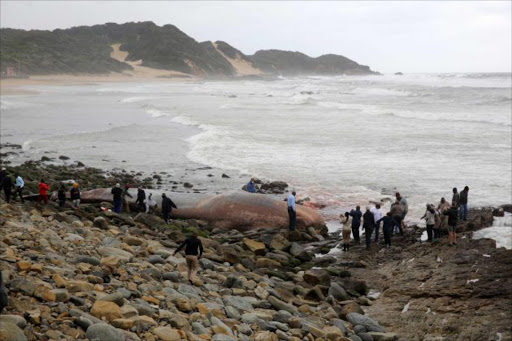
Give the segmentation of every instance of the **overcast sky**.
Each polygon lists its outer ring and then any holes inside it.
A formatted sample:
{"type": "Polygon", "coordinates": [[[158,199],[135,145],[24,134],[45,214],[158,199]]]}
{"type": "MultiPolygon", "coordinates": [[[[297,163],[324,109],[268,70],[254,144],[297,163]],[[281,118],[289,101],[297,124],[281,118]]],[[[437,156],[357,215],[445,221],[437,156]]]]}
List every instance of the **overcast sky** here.
{"type": "Polygon", "coordinates": [[[198,41],[211,40],[224,40],[248,55],[260,49],[279,49],[300,51],[314,57],[328,53],[341,54],[380,72],[510,72],[512,61],[512,1],[506,1],[449,1],[397,2],[388,1],[326,2],[273,2],[267,1],[213,2],[87,1],[1,1],[0,27],[28,29],[44,29],[67,28],[80,25],[102,24],[107,22],[152,21],[159,25],[173,24],[198,41]]]}

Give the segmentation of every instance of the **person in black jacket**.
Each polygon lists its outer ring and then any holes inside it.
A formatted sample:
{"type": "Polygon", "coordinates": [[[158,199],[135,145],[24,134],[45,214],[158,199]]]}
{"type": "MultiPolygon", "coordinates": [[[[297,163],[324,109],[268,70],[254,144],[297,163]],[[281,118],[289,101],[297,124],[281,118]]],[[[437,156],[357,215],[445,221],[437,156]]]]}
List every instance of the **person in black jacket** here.
{"type": "Polygon", "coordinates": [[[177,210],[177,207],[173,201],[169,198],[167,197],[165,193],[163,193],[162,196],[162,210],[163,218],[166,224],[170,223],[169,222],[169,218],[172,211],[172,208],[176,208],[177,210]]]}
{"type": "Polygon", "coordinates": [[[363,215],[363,227],[365,231],[366,243],[366,249],[368,250],[370,249],[371,239],[371,235],[372,235],[375,224],[374,216],[372,212],[371,213],[370,208],[371,207],[367,206],[366,211],[363,215]]]}
{"type": "Polygon", "coordinates": [[[377,223],[383,222],[383,232],[386,246],[389,247],[391,246],[391,237],[393,233],[394,228],[397,223],[393,218],[391,212],[388,212],[385,216],[376,222],[377,223]]]}
{"type": "Polygon", "coordinates": [[[80,191],[78,183],[74,182],[76,183],[73,183],[73,186],[70,191],[70,198],[74,207],[78,208],[80,204],[80,191]]]}
{"type": "Polygon", "coordinates": [[[123,191],[119,183],[118,183],[112,188],[111,193],[113,196],[113,207],[114,205],[113,211],[116,213],[121,213],[122,205],[122,197],[123,191]]]}
{"type": "Polygon", "coordinates": [[[356,206],[355,210],[352,209],[349,213],[349,214],[352,218],[352,233],[354,237],[354,241],[358,244],[360,243],[359,229],[360,229],[362,213],[360,210],[360,206],[356,206]]]}
{"type": "Polygon", "coordinates": [[[465,186],[463,190],[460,193],[459,199],[460,207],[460,212],[459,216],[460,220],[466,221],[467,220],[468,210],[468,197],[469,187],[465,186]]]}
{"type": "Polygon", "coordinates": [[[194,232],[192,236],[188,238],[178,247],[174,253],[174,257],[184,246],[185,248],[186,261],[188,270],[188,280],[190,284],[193,284],[192,277],[195,273],[198,267],[198,262],[201,257],[203,253],[203,246],[198,236],[197,232],[194,232]]]}
{"type": "Polygon", "coordinates": [[[456,228],[458,221],[458,213],[459,215],[458,208],[455,203],[456,202],[452,203],[452,207],[447,210],[443,212],[443,214],[448,216],[448,226],[447,226],[449,237],[449,246],[456,245],[456,228]]]}
{"type": "Polygon", "coordinates": [[[58,199],[59,207],[62,208],[65,206],[66,199],[66,195],[65,193],[66,191],[65,186],[62,182],[58,191],[58,199]]]}
{"type": "Polygon", "coordinates": [[[5,195],[5,200],[8,204],[10,202],[12,190],[14,188],[14,184],[11,177],[10,178],[9,174],[5,173],[1,183],[0,183],[5,195]]]}
{"type": "Polygon", "coordinates": [[[146,211],[146,207],[144,202],[146,198],[146,194],[144,190],[142,188],[138,188],[136,202],[138,208],[138,212],[144,212],[146,211]]]}

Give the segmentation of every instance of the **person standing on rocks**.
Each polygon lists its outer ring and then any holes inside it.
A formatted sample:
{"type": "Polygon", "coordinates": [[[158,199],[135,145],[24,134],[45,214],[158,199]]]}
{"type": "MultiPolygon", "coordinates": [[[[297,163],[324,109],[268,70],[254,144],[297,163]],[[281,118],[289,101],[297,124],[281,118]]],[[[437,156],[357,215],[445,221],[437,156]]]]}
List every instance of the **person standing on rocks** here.
{"type": "Polygon", "coordinates": [[[113,196],[113,211],[118,214],[121,213],[122,203],[122,195],[123,191],[119,183],[118,183],[112,188],[111,193],[113,196]]]}
{"type": "MultiPolygon", "coordinates": [[[[441,211],[441,213],[447,210],[451,207],[449,203],[446,201],[444,197],[442,197],[439,203],[437,208],[440,213],[441,211]]],[[[441,226],[442,228],[446,228],[448,223],[448,216],[442,215],[441,218],[441,226]]]]}
{"type": "Polygon", "coordinates": [[[391,212],[388,212],[385,216],[380,219],[377,223],[383,222],[383,231],[385,244],[388,249],[391,245],[391,237],[393,233],[393,230],[397,223],[396,222],[393,218],[391,212]]]}
{"type": "Polygon", "coordinates": [[[381,205],[378,203],[370,210],[374,216],[375,226],[375,243],[378,243],[379,237],[380,224],[380,220],[383,216],[383,214],[381,210],[381,205]]]}
{"type": "Polygon", "coordinates": [[[190,284],[193,284],[193,276],[197,270],[198,266],[199,266],[198,261],[202,257],[203,251],[203,246],[201,241],[198,237],[198,233],[194,232],[192,236],[188,238],[178,247],[174,253],[174,256],[183,248],[185,247],[185,255],[187,267],[188,269],[187,278],[190,284]]]}
{"type": "Polygon", "coordinates": [[[150,212],[153,213],[156,208],[157,204],[152,198],[152,193],[150,193],[147,199],[144,200],[145,206],[146,207],[145,212],[146,214],[150,212]]]}
{"type": "Polygon", "coordinates": [[[64,208],[66,200],[66,189],[64,184],[62,182],[58,191],[57,194],[58,203],[60,208],[64,208]]]}
{"type": "Polygon", "coordinates": [[[359,231],[361,223],[362,213],[360,210],[360,206],[356,206],[356,210],[352,209],[349,214],[352,218],[352,222],[351,227],[355,242],[359,245],[360,241],[359,231]]]}
{"type": "Polygon", "coordinates": [[[432,242],[433,233],[433,229],[435,224],[435,211],[433,207],[429,204],[427,204],[425,214],[420,218],[426,220],[426,222],[427,240],[428,242],[432,242]]]}
{"type": "Polygon", "coordinates": [[[23,190],[25,184],[22,178],[22,177],[17,174],[15,174],[15,190],[13,196],[13,200],[16,200],[16,196],[18,193],[22,204],[24,203],[23,192],[22,194],[23,190]]]}
{"type": "Polygon", "coordinates": [[[443,214],[448,216],[448,228],[447,226],[449,237],[449,246],[457,245],[456,244],[456,228],[458,221],[458,209],[454,202],[451,208],[444,212],[443,213],[443,214]]]}
{"type": "Polygon", "coordinates": [[[44,179],[41,179],[38,185],[39,196],[37,201],[36,205],[38,208],[42,200],[43,202],[44,200],[45,206],[48,204],[48,196],[47,192],[50,188],[50,186],[49,185],[45,183],[44,179]]]}
{"type": "Polygon", "coordinates": [[[440,229],[442,221],[441,218],[442,218],[439,210],[435,209],[433,205],[432,204],[432,208],[434,209],[434,217],[433,236],[433,241],[434,243],[438,241],[440,237],[440,229]]]}
{"type": "Polygon", "coordinates": [[[290,231],[294,231],[296,227],[296,204],[295,200],[296,192],[294,191],[288,196],[287,201],[287,207],[289,218],[289,229],[290,231]]]}
{"type": "Polygon", "coordinates": [[[145,191],[141,188],[138,188],[137,194],[137,198],[135,203],[138,205],[138,212],[144,212],[146,209],[145,203],[146,195],[145,191]]]}
{"type": "Polygon", "coordinates": [[[70,198],[74,207],[79,208],[80,202],[80,191],[78,183],[74,182],[72,187],[70,191],[70,198]]]}
{"type": "Polygon", "coordinates": [[[129,203],[126,197],[129,196],[127,197],[133,198],[129,192],[130,185],[128,184],[126,184],[123,190],[122,195],[122,202],[125,208],[126,213],[130,213],[130,210],[129,203]]]}
{"type": "Polygon", "coordinates": [[[402,212],[402,208],[399,201],[397,199],[391,206],[390,211],[393,219],[396,223],[395,234],[399,232],[402,236],[403,235],[403,231],[401,221],[402,223],[403,216],[402,212]],[[398,227],[398,232],[397,230],[398,227]]]}
{"type": "Polygon", "coordinates": [[[14,186],[12,179],[9,175],[6,172],[0,184],[4,192],[5,197],[5,201],[8,203],[10,202],[12,190],[14,186]]]}
{"type": "Polygon", "coordinates": [[[249,182],[248,182],[246,186],[247,192],[252,193],[256,193],[256,189],[254,181],[254,178],[251,178],[249,182]]]}
{"type": "Polygon", "coordinates": [[[460,220],[465,221],[467,220],[468,210],[468,197],[469,187],[465,185],[464,190],[460,192],[459,200],[460,206],[460,214],[459,216],[460,220]]]}
{"type": "Polygon", "coordinates": [[[371,237],[375,224],[374,216],[373,214],[370,210],[370,206],[366,206],[366,211],[363,216],[363,229],[365,230],[366,248],[368,251],[370,248],[371,241],[371,237]]]}
{"type": "Polygon", "coordinates": [[[166,224],[169,224],[169,220],[171,212],[172,212],[172,208],[176,208],[177,210],[177,207],[174,202],[163,193],[162,196],[162,210],[163,218],[166,224]]]}
{"type": "Polygon", "coordinates": [[[453,188],[452,205],[453,206],[455,205],[456,208],[459,208],[460,204],[460,197],[457,188],[453,188]]]}
{"type": "Polygon", "coordinates": [[[401,233],[403,236],[403,230],[405,227],[405,218],[408,212],[408,203],[404,196],[403,198],[399,192],[396,192],[396,200],[399,201],[402,210],[401,229],[401,233]]]}
{"type": "Polygon", "coordinates": [[[351,224],[351,220],[349,212],[345,212],[344,218],[342,218],[342,235],[343,251],[349,251],[350,237],[352,230],[351,224]]]}

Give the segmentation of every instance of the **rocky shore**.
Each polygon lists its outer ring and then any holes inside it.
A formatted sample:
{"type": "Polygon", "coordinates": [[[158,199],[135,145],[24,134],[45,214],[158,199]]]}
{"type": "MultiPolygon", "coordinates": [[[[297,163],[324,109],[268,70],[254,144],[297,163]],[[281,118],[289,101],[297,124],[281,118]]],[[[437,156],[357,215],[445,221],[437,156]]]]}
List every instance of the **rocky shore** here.
{"type": "MultiPolygon", "coordinates": [[[[471,210],[469,222],[460,226],[461,238],[457,248],[449,248],[444,240],[435,245],[418,242],[421,230],[414,226],[408,228],[404,237],[394,238],[392,248],[374,246],[369,252],[356,245],[347,253],[333,255],[331,250],[339,243],[338,235],[320,235],[313,229],[294,232],[266,228],[244,232],[214,228],[200,220],[173,220],[170,225],[163,225],[160,217],[143,214],[117,214],[99,209],[101,204],[85,204],[79,209],[67,208],[61,211],[53,202],[40,211],[31,204],[6,203],[0,199],[0,267],[9,296],[9,305],[0,316],[0,340],[227,340],[336,340],[340,341],[431,340],[511,340],[512,272],[512,250],[496,249],[493,240],[471,240],[472,231],[492,224],[493,209],[471,210]],[[191,286],[185,279],[186,267],[184,257],[172,255],[179,242],[194,231],[198,231],[206,248],[197,277],[191,286]]],[[[91,186],[106,186],[110,180],[99,173],[89,179],[91,186]]],[[[54,170],[46,168],[48,178],[52,180],[54,170]]]]}

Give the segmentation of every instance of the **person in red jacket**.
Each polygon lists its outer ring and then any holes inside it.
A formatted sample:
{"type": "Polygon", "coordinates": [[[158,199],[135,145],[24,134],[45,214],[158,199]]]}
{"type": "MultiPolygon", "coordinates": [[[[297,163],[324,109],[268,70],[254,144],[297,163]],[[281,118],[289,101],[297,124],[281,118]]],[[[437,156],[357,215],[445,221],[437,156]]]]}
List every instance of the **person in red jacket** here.
{"type": "Polygon", "coordinates": [[[39,195],[36,206],[39,206],[42,200],[45,204],[46,206],[48,203],[48,197],[47,192],[50,188],[50,186],[44,183],[46,182],[42,178],[38,186],[39,188],[39,195]]]}

